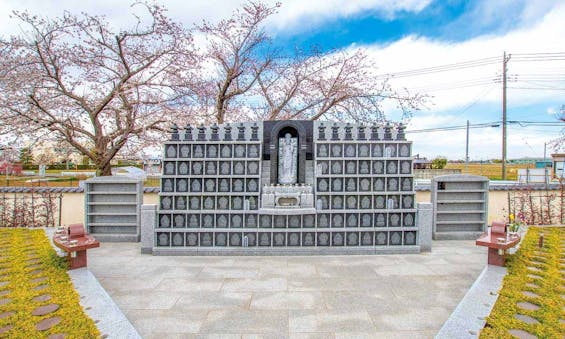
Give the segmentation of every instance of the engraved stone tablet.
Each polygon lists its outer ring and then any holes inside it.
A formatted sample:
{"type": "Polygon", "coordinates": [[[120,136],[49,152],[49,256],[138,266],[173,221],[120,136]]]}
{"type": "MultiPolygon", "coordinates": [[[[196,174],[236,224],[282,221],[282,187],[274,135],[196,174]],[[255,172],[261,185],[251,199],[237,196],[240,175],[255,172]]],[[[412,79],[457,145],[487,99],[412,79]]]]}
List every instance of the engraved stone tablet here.
{"type": "Polygon", "coordinates": [[[371,199],[369,197],[365,196],[364,195],[361,199],[361,208],[364,209],[370,209],[371,207],[371,199]]]}
{"type": "Polygon", "coordinates": [[[242,221],[243,221],[241,216],[239,215],[233,215],[232,218],[232,222],[231,226],[235,228],[241,228],[242,226],[242,221]]]}
{"type": "Polygon", "coordinates": [[[364,227],[370,227],[371,225],[371,215],[369,214],[363,214],[361,218],[361,226],[364,227]]]}
{"type": "Polygon", "coordinates": [[[216,173],[216,163],[214,162],[207,162],[207,166],[206,173],[208,175],[215,175],[216,173]]]}
{"type": "Polygon", "coordinates": [[[181,162],[179,165],[179,173],[180,175],[184,175],[188,174],[188,164],[185,162],[181,162]]]}
{"type": "Polygon", "coordinates": [[[188,233],[186,239],[188,247],[189,246],[197,246],[197,239],[198,239],[196,234],[194,233],[188,233]]]}
{"type": "Polygon", "coordinates": [[[409,147],[407,145],[403,144],[400,148],[400,156],[403,157],[408,157],[410,155],[409,152],[409,147]]]}
{"type": "Polygon", "coordinates": [[[348,161],[346,165],[346,173],[349,174],[356,174],[356,166],[355,162],[351,161],[348,161]]]}
{"type": "Polygon", "coordinates": [[[413,198],[410,196],[404,196],[403,199],[403,208],[412,208],[413,206],[413,198]]]}
{"type": "Polygon", "coordinates": [[[218,223],[216,225],[220,228],[224,228],[228,227],[228,218],[224,215],[222,214],[218,216],[218,223]]]}
{"type": "Polygon", "coordinates": [[[209,192],[215,192],[215,180],[213,179],[207,179],[205,184],[206,186],[206,191],[209,192]]]}
{"type": "Polygon", "coordinates": [[[274,237],[274,245],[277,246],[284,246],[285,244],[285,238],[284,234],[280,233],[276,233],[274,237]]]}
{"type": "Polygon", "coordinates": [[[370,180],[366,178],[362,178],[360,182],[360,190],[363,191],[369,191],[370,189],[370,180]]]}
{"type": "Polygon", "coordinates": [[[180,246],[184,245],[184,240],[183,242],[182,234],[178,233],[175,233],[175,235],[173,235],[173,246],[180,246]]]}
{"type": "Polygon", "coordinates": [[[222,162],[221,165],[220,169],[220,173],[223,175],[229,175],[230,173],[230,163],[228,162],[222,162]]]}
{"type": "Polygon", "coordinates": [[[225,246],[226,244],[226,235],[223,233],[216,233],[216,246],[225,246]]]}
{"type": "Polygon", "coordinates": [[[388,184],[388,190],[391,191],[397,191],[398,189],[398,182],[396,178],[390,178],[387,180],[388,184]]]}
{"type": "Polygon", "coordinates": [[[165,228],[171,227],[170,226],[170,219],[168,215],[162,215],[160,219],[160,227],[165,228]]]}
{"type": "Polygon", "coordinates": [[[387,174],[395,174],[397,173],[397,169],[396,162],[392,161],[389,161],[387,165],[387,174]]]}
{"type": "Polygon", "coordinates": [[[400,232],[392,232],[390,239],[391,245],[400,245],[401,243],[401,239],[400,232]]]}
{"type": "Polygon", "coordinates": [[[204,246],[211,246],[212,244],[212,237],[211,233],[205,233],[201,234],[201,245],[204,246]]]}
{"type": "Polygon", "coordinates": [[[400,218],[398,214],[391,214],[390,219],[390,225],[393,226],[399,226],[400,218]]]}
{"type": "Polygon", "coordinates": [[[356,179],[352,178],[349,178],[347,182],[347,191],[350,192],[355,192],[357,190],[356,187],[356,179]]]}
{"type": "Polygon", "coordinates": [[[355,146],[350,144],[348,145],[347,145],[345,149],[345,153],[346,157],[355,157],[355,146]]]}
{"type": "Polygon", "coordinates": [[[201,190],[201,185],[200,180],[196,179],[193,179],[191,182],[191,191],[194,192],[200,192],[201,190]]]}
{"type": "Polygon", "coordinates": [[[171,145],[170,144],[167,148],[166,155],[167,153],[167,158],[175,158],[176,156],[176,150],[175,146],[171,145]]]}
{"type": "Polygon", "coordinates": [[[236,192],[242,192],[243,190],[243,180],[241,179],[235,179],[233,182],[233,191],[236,192]]]}
{"type": "Polygon", "coordinates": [[[405,245],[415,245],[415,239],[416,237],[415,232],[405,232],[405,245]]]}
{"type": "Polygon", "coordinates": [[[357,200],[355,196],[348,196],[347,199],[347,208],[350,209],[356,209],[357,207],[357,200]]]}
{"type": "Polygon", "coordinates": [[[382,174],[383,172],[383,162],[381,161],[374,161],[373,164],[373,173],[378,174],[382,174]]]}
{"type": "Polygon", "coordinates": [[[332,220],[332,226],[335,227],[343,227],[343,218],[341,214],[334,214],[332,220]]]}
{"type": "Polygon", "coordinates": [[[373,244],[372,234],[369,232],[362,232],[362,245],[368,246],[373,244]]]}
{"type": "Polygon", "coordinates": [[[194,154],[193,152],[194,157],[201,158],[204,156],[203,148],[202,145],[195,145],[194,148],[194,154]]]}
{"type": "Polygon", "coordinates": [[[343,207],[343,199],[339,196],[334,196],[333,198],[332,205],[333,205],[332,207],[336,209],[342,209],[343,207]]]}
{"type": "Polygon", "coordinates": [[[182,215],[176,215],[174,218],[174,226],[177,228],[183,228],[185,226],[184,223],[184,216],[182,215]]]}
{"type": "Polygon", "coordinates": [[[321,227],[328,227],[329,222],[326,214],[323,214],[318,216],[318,225],[321,227]]]}
{"type": "Polygon", "coordinates": [[[257,145],[249,145],[248,148],[248,156],[252,158],[254,158],[258,157],[259,150],[257,145]]]}
{"type": "Polygon", "coordinates": [[[413,226],[414,222],[413,216],[410,214],[405,214],[404,217],[404,226],[413,226]]]}
{"type": "Polygon", "coordinates": [[[258,172],[258,166],[257,162],[253,161],[248,163],[248,174],[257,174],[258,172]]]}
{"type": "Polygon", "coordinates": [[[342,165],[341,161],[333,161],[332,164],[332,174],[341,174],[342,172],[342,165]]]}
{"type": "Polygon", "coordinates": [[[243,201],[241,197],[234,197],[232,203],[232,208],[238,210],[244,209],[243,208],[243,201]]]}
{"type": "Polygon", "coordinates": [[[358,237],[357,233],[348,233],[347,238],[347,245],[350,246],[357,246],[358,244],[358,237]]]}
{"type": "Polygon", "coordinates": [[[412,183],[410,179],[409,178],[405,178],[403,179],[402,180],[402,190],[405,191],[411,191],[412,189],[412,183]]]}
{"type": "Polygon", "coordinates": [[[401,173],[404,174],[409,174],[410,172],[410,162],[408,161],[403,161],[401,167],[401,173]]]}
{"type": "Polygon", "coordinates": [[[350,214],[347,219],[347,226],[350,227],[357,227],[357,216],[354,214],[350,214]]]}
{"type": "Polygon", "coordinates": [[[227,179],[221,179],[220,182],[219,191],[222,192],[228,192],[229,190],[229,183],[227,179]]]}
{"type": "Polygon", "coordinates": [[[240,175],[244,174],[244,166],[242,162],[236,162],[234,166],[234,174],[240,175]]]}
{"type": "Polygon", "coordinates": [[[329,245],[329,237],[328,233],[319,233],[318,236],[318,245],[325,246],[329,245]]]}
{"type": "Polygon", "coordinates": [[[231,156],[231,146],[229,145],[223,145],[221,149],[221,156],[224,158],[230,158],[231,156]]]}
{"type": "Polygon", "coordinates": [[[169,238],[168,234],[164,233],[160,233],[158,237],[159,245],[160,246],[168,246],[169,244],[169,238]]]}
{"type": "Polygon", "coordinates": [[[321,157],[327,157],[328,153],[327,148],[328,147],[324,144],[320,145],[318,145],[318,156],[321,157]]]}
{"type": "Polygon", "coordinates": [[[369,165],[368,161],[361,161],[360,164],[359,173],[362,174],[369,174],[369,165]]]}
{"type": "Polygon", "coordinates": [[[340,178],[337,178],[332,180],[332,191],[333,191],[337,192],[342,191],[342,182],[340,178]]]}
{"type": "Polygon", "coordinates": [[[193,162],[192,167],[192,174],[195,175],[201,175],[202,173],[202,163],[200,162],[193,162]]]}
{"type": "Polygon", "coordinates": [[[332,156],[335,157],[341,157],[341,145],[337,144],[333,144],[331,150],[332,148],[332,156]]]}
{"type": "Polygon", "coordinates": [[[193,214],[192,214],[189,219],[189,227],[194,228],[198,228],[199,226],[199,221],[197,216],[193,214]]]}
{"type": "Polygon", "coordinates": [[[164,182],[163,187],[164,192],[169,192],[173,191],[172,179],[164,179],[163,182],[164,182]]]}
{"type": "Polygon", "coordinates": [[[377,196],[375,200],[375,204],[377,209],[381,209],[385,208],[385,198],[382,196],[377,196]]]}
{"type": "Polygon", "coordinates": [[[360,145],[359,146],[359,157],[369,157],[369,146],[364,144],[360,145]]]}
{"type": "Polygon", "coordinates": [[[376,226],[379,227],[384,227],[385,225],[385,218],[383,214],[378,214],[376,220],[376,226]]]}
{"type": "Polygon", "coordinates": [[[213,226],[213,217],[210,215],[205,215],[203,219],[203,227],[208,228],[214,227],[213,226]]]}
{"type": "Polygon", "coordinates": [[[165,166],[165,174],[168,175],[173,175],[175,174],[174,167],[175,167],[173,162],[167,162],[165,166]]]}
{"type": "Polygon", "coordinates": [[[387,243],[387,237],[385,232],[377,232],[376,239],[376,244],[379,245],[386,245],[387,243]]]}
{"type": "Polygon", "coordinates": [[[212,210],[214,207],[214,198],[212,197],[206,197],[204,200],[204,208],[208,210],[212,210]]]}
{"type": "Polygon", "coordinates": [[[200,208],[200,199],[197,197],[192,197],[190,200],[190,209],[195,210],[199,210],[200,208]]]}
{"type": "Polygon", "coordinates": [[[260,233],[259,240],[260,238],[259,242],[260,246],[270,246],[270,235],[267,233],[260,233]]]}
{"type": "Polygon", "coordinates": [[[245,156],[245,146],[241,145],[236,145],[235,148],[235,157],[238,158],[244,158],[245,156]]]}
{"type": "Polygon", "coordinates": [[[217,146],[215,145],[209,145],[208,147],[207,156],[211,158],[216,158],[217,156],[217,146]]]}
{"type": "Polygon", "coordinates": [[[184,144],[185,145],[182,145],[180,149],[180,153],[182,158],[188,158],[190,155],[190,147],[188,145],[184,144]]]}
{"type": "Polygon", "coordinates": [[[289,245],[292,246],[298,246],[300,243],[300,238],[298,233],[291,233],[289,236],[289,245]]]}
{"type": "Polygon", "coordinates": [[[342,246],[344,241],[342,233],[334,233],[333,236],[333,245],[338,246],[342,246]]]}
{"type": "Polygon", "coordinates": [[[314,237],[312,233],[306,233],[303,238],[303,245],[306,246],[313,246],[314,244],[314,237]]]}
{"type": "Polygon", "coordinates": [[[172,202],[170,197],[162,197],[161,204],[162,209],[167,210],[171,208],[171,206],[172,202]]]}
{"type": "Polygon", "coordinates": [[[177,197],[176,204],[176,209],[182,210],[186,208],[185,199],[184,197],[180,196],[181,197],[177,197]]]}
{"type": "Polygon", "coordinates": [[[326,179],[320,179],[318,182],[318,191],[325,192],[328,190],[328,186],[327,181],[326,179]]]}

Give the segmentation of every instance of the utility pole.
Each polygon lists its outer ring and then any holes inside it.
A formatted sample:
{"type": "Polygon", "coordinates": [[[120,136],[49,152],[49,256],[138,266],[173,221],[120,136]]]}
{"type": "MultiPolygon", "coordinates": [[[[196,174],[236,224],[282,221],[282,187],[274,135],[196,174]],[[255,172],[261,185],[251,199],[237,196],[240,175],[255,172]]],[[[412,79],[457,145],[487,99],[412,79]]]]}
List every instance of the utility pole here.
{"type": "Polygon", "coordinates": [[[468,169],[469,159],[469,126],[470,128],[469,120],[467,120],[466,129],[466,147],[465,166],[465,172],[468,173],[469,173],[468,169]]]}
{"type": "Polygon", "coordinates": [[[503,84],[502,91],[502,122],[502,180],[507,180],[506,173],[507,149],[507,120],[506,101],[507,79],[507,63],[510,58],[510,54],[507,58],[506,52],[503,53],[502,84],[503,84]]]}

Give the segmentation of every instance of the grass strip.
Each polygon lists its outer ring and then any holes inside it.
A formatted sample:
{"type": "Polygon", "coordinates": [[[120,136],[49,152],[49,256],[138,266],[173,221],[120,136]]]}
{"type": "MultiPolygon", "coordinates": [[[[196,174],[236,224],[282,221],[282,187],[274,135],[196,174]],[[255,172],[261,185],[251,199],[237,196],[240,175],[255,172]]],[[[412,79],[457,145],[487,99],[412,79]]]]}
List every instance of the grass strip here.
{"type": "Polygon", "coordinates": [[[0,336],[12,338],[46,338],[53,334],[64,334],[66,338],[98,338],[100,334],[93,321],[84,312],[79,303],[79,296],[75,290],[67,273],[67,264],[64,259],[57,256],[43,230],[39,229],[13,228],[0,228],[0,271],[2,275],[1,279],[8,283],[0,288],[0,293],[5,294],[0,298],[9,299],[8,303],[0,306],[0,313],[8,312],[13,314],[0,320],[0,328],[12,325],[11,329],[0,336]],[[60,316],[61,322],[45,331],[38,331],[35,326],[44,319],[60,316]],[[50,304],[60,305],[58,309],[51,313],[40,316],[32,315],[32,311],[38,307],[50,304]],[[33,301],[35,297],[48,295],[50,300],[40,301],[33,301]]]}
{"type": "Polygon", "coordinates": [[[527,234],[523,240],[519,250],[515,254],[508,257],[507,263],[508,273],[504,279],[502,288],[499,293],[499,297],[491,313],[487,319],[485,328],[480,333],[480,338],[512,338],[511,330],[519,330],[527,332],[540,338],[565,338],[565,330],[565,229],[560,227],[529,227],[527,234]],[[528,316],[538,321],[531,324],[515,318],[517,314],[528,316]],[[519,306],[520,303],[530,303],[540,308],[529,310],[519,306]],[[539,249],[538,242],[540,233],[544,234],[544,247],[539,249]]]}

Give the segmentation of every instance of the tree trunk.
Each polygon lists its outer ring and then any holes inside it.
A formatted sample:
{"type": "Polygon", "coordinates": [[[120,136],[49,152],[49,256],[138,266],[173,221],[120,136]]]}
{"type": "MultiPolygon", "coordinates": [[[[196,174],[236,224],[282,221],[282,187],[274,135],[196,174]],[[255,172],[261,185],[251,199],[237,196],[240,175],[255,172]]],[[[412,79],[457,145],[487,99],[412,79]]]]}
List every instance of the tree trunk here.
{"type": "Polygon", "coordinates": [[[110,176],[112,175],[111,171],[111,167],[110,162],[107,162],[103,164],[97,164],[97,176],[110,176]]]}

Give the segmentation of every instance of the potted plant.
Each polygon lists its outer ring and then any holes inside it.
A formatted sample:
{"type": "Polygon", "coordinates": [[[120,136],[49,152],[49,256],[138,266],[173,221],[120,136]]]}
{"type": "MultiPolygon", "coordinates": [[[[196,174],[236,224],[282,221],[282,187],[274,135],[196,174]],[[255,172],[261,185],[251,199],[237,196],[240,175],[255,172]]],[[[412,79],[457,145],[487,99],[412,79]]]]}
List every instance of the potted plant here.
{"type": "Polygon", "coordinates": [[[507,226],[507,233],[508,231],[510,236],[514,236],[517,235],[520,230],[521,227],[524,222],[524,216],[520,211],[517,216],[519,218],[515,218],[514,214],[510,214],[509,217],[509,223],[507,226]]]}

